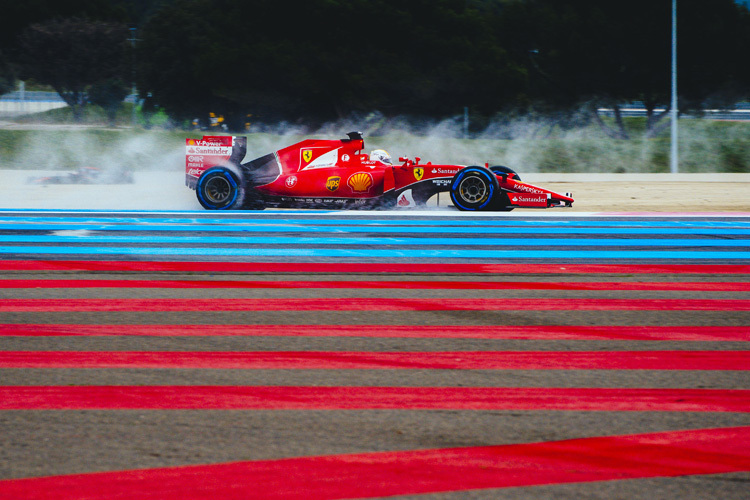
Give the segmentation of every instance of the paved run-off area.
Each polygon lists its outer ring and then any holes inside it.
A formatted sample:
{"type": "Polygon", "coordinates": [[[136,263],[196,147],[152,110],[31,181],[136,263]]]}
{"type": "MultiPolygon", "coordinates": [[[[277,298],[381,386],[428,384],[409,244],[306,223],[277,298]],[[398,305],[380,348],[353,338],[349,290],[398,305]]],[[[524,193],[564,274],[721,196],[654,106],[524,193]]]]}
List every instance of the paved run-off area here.
{"type": "MultiPolygon", "coordinates": [[[[375,498],[389,496],[438,499],[747,498],[750,470],[750,293],[750,206],[743,182],[560,182],[552,178],[546,187],[575,193],[575,209],[476,217],[447,210],[422,214],[285,212],[238,213],[28,213],[11,210],[0,215],[0,498],[375,498]],[[649,216],[590,216],[587,212],[647,212],[649,216]],[[729,214],[693,217],[666,212],[721,212],[729,214]]],[[[192,210],[196,201],[187,188],[161,190],[157,182],[133,186],[19,187],[6,196],[7,207],[192,210]]]]}

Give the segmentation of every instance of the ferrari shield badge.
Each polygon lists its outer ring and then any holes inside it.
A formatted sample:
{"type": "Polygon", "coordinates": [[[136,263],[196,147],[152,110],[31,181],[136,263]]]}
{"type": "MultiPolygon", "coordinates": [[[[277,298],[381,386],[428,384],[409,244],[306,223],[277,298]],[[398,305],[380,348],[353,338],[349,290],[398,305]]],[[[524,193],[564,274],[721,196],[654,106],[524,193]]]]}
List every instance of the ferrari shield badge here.
{"type": "Polygon", "coordinates": [[[415,179],[419,182],[423,177],[424,173],[424,169],[421,167],[415,167],[413,171],[415,179]]]}
{"type": "Polygon", "coordinates": [[[338,176],[332,176],[327,179],[326,184],[326,189],[331,192],[335,192],[339,187],[341,178],[338,176]]]}
{"type": "Polygon", "coordinates": [[[302,150],[302,157],[305,162],[308,163],[311,161],[312,157],[312,150],[306,149],[304,150],[302,150]]]}

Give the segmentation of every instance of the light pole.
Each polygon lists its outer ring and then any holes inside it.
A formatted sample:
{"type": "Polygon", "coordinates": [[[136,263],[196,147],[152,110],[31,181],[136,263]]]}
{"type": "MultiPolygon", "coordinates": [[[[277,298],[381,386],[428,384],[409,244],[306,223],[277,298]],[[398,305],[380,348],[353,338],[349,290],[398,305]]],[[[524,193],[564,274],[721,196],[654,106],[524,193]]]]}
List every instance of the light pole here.
{"type": "Polygon", "coordinates": [[[677,86],[677,0],[672,0],[672,33],[671,88],[671,144],[670,167],[671,174],[678,173],[678,109],[677,86]]]}
{"type": "Polygon", "coordinates": [[[128,40],[131,42],[132,58],[131,86],[133,98],[132,115],[132,125],[134,129],[136,127],[137,119],[136,111],[137,99],[136,76],[136,56],[135,52],[136,42],[136,30],[135,26],[130,28],[131,38],[128,40]]]}

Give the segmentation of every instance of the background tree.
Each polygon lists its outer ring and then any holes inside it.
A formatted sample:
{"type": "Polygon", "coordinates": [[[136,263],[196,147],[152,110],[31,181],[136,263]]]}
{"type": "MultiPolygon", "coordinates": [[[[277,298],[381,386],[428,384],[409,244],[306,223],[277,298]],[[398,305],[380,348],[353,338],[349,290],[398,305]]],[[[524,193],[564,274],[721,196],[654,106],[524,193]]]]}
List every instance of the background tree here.
{"type": "Polygon", "coordinates": [[[524,82],[523,68],[511,60],[505,50],[496,44],[489,26],[493,20],[475,6],[481,3],[461,0],[309,0],[295,5],[292,13],[288,3],[273,0],[233,1],[180,0],[156,14],[144,28],[139,46],[139,88],[152,94],[170,113],[183,119],[213,111],[227,114],[234,110],[248,111],[267,120],[301,117],[323,120],[349,115],[353,112],[379,110],[387,114],[411,114],[441,116],[460,113],[465,105],[489,114],[518,93],[524,82]]]}
{"type": "MultiPolygon", "coordinates": [[[[634,100],[643,101],[648,113],[647,131],[654,136],[665,123],[656,109],[669,104],[670,1],[645,0],[606,2],[595,0],[193,0],[32,0],[7,6],[0,21],[0,52],[12,55],[24,78],[43,74],[42,84],[56,79],[75,109],[90,84],[118,76],[101,63],[83,65],[84,57],[66,57],[79,47],[61,39],[41,43],[43,33],[49,40],[54,19],[75,16],[87,23],[125,22],[138,29],[138,85],[141,95],[179,121],[220,113],[232,128],[240,128],[250,112],[256,121],[300,120],[323,121],[379,110],[387,116],[410,115],[442,118],[458,115],[468,105],[475,123],[500,111],[537,112],[554,116],[570,127],[597,120],[608,134],[626,139],[629,132],[621,118],[619,104],[634,100]],[[601,106],[614,109],[615,123],[600,117],[601,106]],[[52,72],[51,54],[61,64],[52,72]],[[84,75],[89,68],[96,68],[98,75],[84,75]],[[71,80],[76,76],[86,76],[83,82],[71,80]]],[[[749,95],[750,67],[740,59],[750,48],[750,13],[732,0],[680,0],[680,110],[725,106],[749,95]]],[[[105,44],[94,42],[84,44],[89,56],[105,44]]],[[[121,24],[123,44],[129,35],[121,24]]],[[[122,60],[121,49],[111,60],[122,60]]],[[[120,77],[130,81],[130,69],[120,77]]]]}
{"type": "Polygon", "coordinates": [[[22,2],[8,1],[2,3],[2,16],[0,16],[0,50],[8,50],[15,47],[18,36],[31,24],[43,22],[51,19],[76,17],[100,20],[120,20],[123,12],[112,4],[109,0],[26,0],[22,2]]]}
{"type": "MultiPolygon", "coordinates": [[[[500,19],[499,38],[518,60],[526,58],[529,71],[529,89],[532,99],[545,103],[547,109],[573,111],[586,104],[592,116],[612,137],[627,138],[628,133],[621,118],[620,103],[636,100],[643,101],[647,111],[647,135],[654,136],[661,128],[658,123],[669,111],[671,39],[671,3],[666,1],[632,0],[625,2],[603,2],[596,0],[527,0],[507,5],[500,19]],[[603,106],[613,109],[615,117],[614,129],[602,121],[598,109],[603,106]],[[655,108],[666,105],[666,110],[658,115],[655,108]]],[[[681,112],[702,107],[710,97],[719,94],[729,98],[726,88],[734,89],[731,100],[746,96],[750,81],[746,65],[737,60],[737,54],[749,51],[748,36],[750,30],[747,9],[729,0],[680,0],[678,7],[679,82],[681,112]]]]}
{"type": "Polygon", "coordinates": [[[15,86],[15,75],[12,69],[8,60],[4,55],[2,51],[0,51],[0,95],[4,94],[13,90],[15,86]]]}
{"type": "Polygon", "coordinates": [[[96,82],[123,75],[126,67],[128,44],[128,29],[125,25],[73,18],[34,24],[25,30],[19,38],[20,54],[19,62],[22,78],[32,78],[38,82],[52,86],[72,109],[75,120],[80,121],[87,88],[96,82]]]}
{"type": "Polygon", "coordinates": [[[110,126],[115,126],[117,113],[120,109],[125,98],[130,92],[130,87],[118,78],[110,78],[105,80],[101,80],[93,84],[89,89],[87,93],[89,102],[102,108],[105,112],[110,126]]]}

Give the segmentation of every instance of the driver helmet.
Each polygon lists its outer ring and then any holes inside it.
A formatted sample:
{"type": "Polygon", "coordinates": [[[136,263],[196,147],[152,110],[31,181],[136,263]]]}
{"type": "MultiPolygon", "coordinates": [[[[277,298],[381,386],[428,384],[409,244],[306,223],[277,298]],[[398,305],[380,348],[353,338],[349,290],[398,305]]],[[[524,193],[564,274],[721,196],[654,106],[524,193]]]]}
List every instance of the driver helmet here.
{"type": "Polygon", "coordinates": [[[390,165],[392,164],[391,157],[387,151],[380,149],[376,149],[378,150],[373,150],[370,154],[370,161],[378,161],[390,165]]]}

